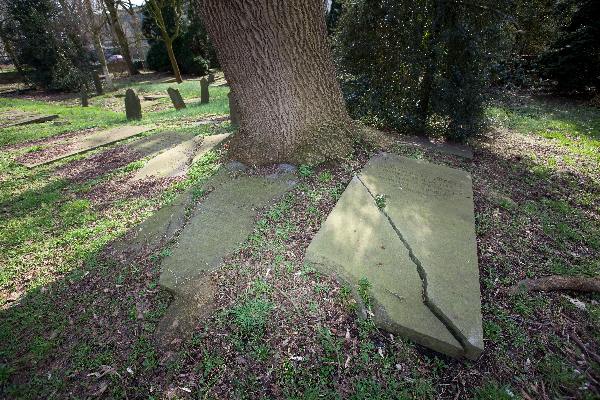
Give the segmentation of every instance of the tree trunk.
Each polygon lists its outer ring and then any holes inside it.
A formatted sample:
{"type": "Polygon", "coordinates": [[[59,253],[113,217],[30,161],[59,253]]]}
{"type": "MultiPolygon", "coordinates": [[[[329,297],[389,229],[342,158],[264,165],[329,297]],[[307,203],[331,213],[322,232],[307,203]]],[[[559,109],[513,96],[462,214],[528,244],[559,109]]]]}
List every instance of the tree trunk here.
{"type": "Polygon", "coordinates": [[[427,119],[429,115],[429,109],[435,74],[437,69],[437,54],[436,47],[440,31],[443,12],[443,2],[440,0],[432,0],[432,22],[427,43],[427,47],[428,56],[427,65],[423,77],[420,90],[418,109],[418,119],[417,134],[422,135],[426,135],[426,129],[427,119]]]}
{"type": "Polygon", "coordinates": [[[239,108],[240,129],[233,139],[231,145],[233,155],[241,161],[258,165],[278,162],[311,163],[339,159],[348,155],[352,148],[354,134],[353,124],[347,113],[336,75],[327,38],[323,0],[255,0],[204,0],[201,4],[201,10],[207,30],[216,48],[218,58],[239,108]]]}
{"type": "Polygon", "coordinates": [[[0,39],[8,56],[11,60],[15,68],[20,75],[25,79],[25,75],[24,72],[10,41],[6,36],[1,26],[0,28],[0,39]]]}
{"type": "Polygon", "coordinates": [[[123,56],[128,68],[130,75],[136,75],[140,73],[135,67],[131,55],[130,49],[124,32],[119,22],[117,9],[114,0],[104,0],[105,5],[109,13],[111,26],[113,27],[116,37],[122,52],[122,56],[123,56]]]}
{"type": "Polygon", "coordinates": [[[141,22],[139,16],[134,11],[132,15],[133,26],[135,33],[136,46],[138,54],[142,63],[142,68],[146,70],[145,58],[142,43],[142,31],[141,22]]]}
{"type": "Polygon", "coordinates": [[[88,20],[88,24],[90,33],[92,37],[93,44],[99,61],[101,65],[106,82],[107,89],[112,91],[113,87],[112,78],[109,71],[105,55],[103,49],[99,33],[99,27],[96,26],[95,20],[95,16],[92,9],[91,0],[84,0],[84,4],[88,20]]]}
{"type": "Polygon", "coordinates": [[[173,49],[173,44],[171,39],[169,37],[167,32],[163,32],[163,38],[168,55],[172,68],[177,83],[182,83],[182,79],[180,71],[173,49]]]}

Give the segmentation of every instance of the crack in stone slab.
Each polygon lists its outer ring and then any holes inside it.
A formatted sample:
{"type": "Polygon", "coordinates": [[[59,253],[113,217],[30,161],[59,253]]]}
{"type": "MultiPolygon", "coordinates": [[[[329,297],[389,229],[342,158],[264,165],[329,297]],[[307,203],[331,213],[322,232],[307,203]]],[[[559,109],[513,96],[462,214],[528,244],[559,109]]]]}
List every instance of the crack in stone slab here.
{"type": "MultiPolygon", "coordinates": [[[[409,257],[416,267],[419,276],[422,282],[422,294],[423,302],[425,305],[432,313],[448,330],[451,334],[461,345],[465,351],[468,347],[468,340],[452,322],[434,303],[429,300],[427,292],[427,275],[425,270],[419,259],[416,256],[412,248],[401,232],[388,214],[384,210],[380,208],[381,213],[385,216],[389,223],[408,252],[409,257]]],[[[367,186],[357,174],[358,179],[365,188],[375,203],[376,205],[376,197],[367,186]]]]}

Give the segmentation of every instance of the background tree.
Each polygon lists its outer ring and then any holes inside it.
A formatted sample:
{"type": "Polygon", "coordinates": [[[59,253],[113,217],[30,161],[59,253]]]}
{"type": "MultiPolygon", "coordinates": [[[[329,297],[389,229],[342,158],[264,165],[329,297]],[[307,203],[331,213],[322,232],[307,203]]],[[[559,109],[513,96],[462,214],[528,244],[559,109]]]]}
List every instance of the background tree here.
{"type": "Polygon", "coordinates": [[[142,65],[145,69],[144,62],[144,51],[142,43],[143,39],[142,26],[142,22],[139,14],[139,6],[134,5],[131,0],[120,0],[119,5],[130,15],[131,26],[134,33],[136,49],[142,65]]]}
{"type": "Polygon", "coordinates": [[[327,38],[323,0],[291,0],[283,2],[276,0],[259,0],[252,2],[241,0],[203,0],[201,10],[207,30],[216,49],[218,57],[240,110],[240,128],[232,143],[234,154],[242,161],[254,164],[266,164],[278,162],[307,163],[345,157],[351,151],[353,140],[352,122],[348,116],[336,77],[327,38]]]}
{"type": "Polygon", "coordinates": [[[161,37],[165,45],[166,49],[175,78],[178,83],[182,82],[181,74],[173,48],[173,42],[180,34],[182,21],[183,5],[183,0],[147,0],[146,4],[146,8],[153,18],[161,33],[161,37]],[[163,12],[168,7],[172,16],[170,25],[164,17],[163,12]]]}
{"type": "Polygon", "coordinates": [[[334,38],[335,52],[344,93],[352,115],[371,124],[413,134],[443,135],[452,140],[463,141],[480,131],[484,124],[485,93],[492,82],[491,70],[506,51],[504,39],[508,17],[506,13],[507,5],[501,1],[469,3],[458,0],[429,0],[417,2],[402,0],[361,0],[346,3],[334,38]]]}
{"type": "MultiPolygon", "coordinates": [[[[202,20],[195,11],[196,6],[191,7],[187,4],[183,5],[188,14],[180,20],[180,34],[173,41],[173,50],[180,70],[182,74],[205,75],[210,67],[218,67],[215,51],[210,41],[202,20]]],[[[171,65],[161,31],[153,17],[145,8],[143,14],[142,32],[147,39],[150,46],[147,56],[147,64],[150,69],[158,71],[172,71],[171,65]]],[[[168,6],[162,9],[163,17],[170,31],[174,29],[174,14],[172,8],[168,6]]]]}
{"type": "Polygon", "coordinates": [[[12,42],[9,38],[12,36],[11,31],[14,27],[14,23],[10,17],[8,10],[8,0],[0,0],[0,41],[8,57],[9,57],[15,68],[21,75],[24,75],[23,71],[20,64],[12,42]]]}
{"type": "Polygon", "coordinates": [[[571,19],[560,29],[556,39],[549,49],[541,56],[542,74],[547,77],[556,81],[558,90],[562,92],[572,92],[594,94],[600,89],[600,2],[596,0],[570,0],[562,8],[557,10],[559,15],[564,13],[564,9],[573,10],[571,19]]]}
{"type": "Polygon", "coordinates": [[[84,5],[86,12],[86,24],[89,33],[92,39],[92,41],[97,57],[102,69],[108,89],[112,89],[113,85],[111,75],[109,71],[100,35],[101,23],[98,23],[96,14],[93,9],[91,0],[83,0],[84,5]]]}
{"type": "Polygon", "coordinates": [[[77,33],[77,29],[64,22],[70,20],[64,13],[70,12],[51,0],[14,0],[7,4],[7,18],[10,22],[10,35],[7,40],[14,50],[16,59],[25,77],[31,82],[43,88],[78,91],[91,86],[92,77],[91,57],[85,49],[83,38],[77,33]]]}
{"type": "Polygon", "coordinates": [[[115,34],[118,43],[121,50],[121,54],[126,62],[130,75],[136,75],[140,73],[135,66],[132,58],[130,48],[125,34],[119,21],[117,8],[119,3],[115,0],[103,0],[109,16],[109,22],[115,34]]]}

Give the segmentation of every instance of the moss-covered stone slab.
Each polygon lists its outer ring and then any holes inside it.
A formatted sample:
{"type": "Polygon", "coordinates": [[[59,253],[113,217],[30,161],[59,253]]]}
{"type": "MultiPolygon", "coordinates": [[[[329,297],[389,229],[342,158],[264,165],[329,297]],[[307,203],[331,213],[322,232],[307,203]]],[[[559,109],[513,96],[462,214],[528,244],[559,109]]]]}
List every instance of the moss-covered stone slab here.
{"type": "Polygon", "coordinates": [[[281,196],[295,185],[295,175],[282,173],[268,177],[243,175],[219,182],[213,191],[209,193],[196,209],[178,237],[177,245],[172,249],[172,254],[164,259],[161,266],[160,285],[174,294],[175,298],[159,327],[157,338],[164,345],[168,345],[176,338],[190,334],[194,324],[201,315],[211,310],[213,285],[209,274],[220,266],[224,258],[236,250],[251,234],[255,224],[254,220],[258,209],[264,207],[281,196]]]}
{"type": "Polygon", "coordinates": [[[457,143],[441,142],[433,142],[426,137],[418,136],[408,136],[406,135],[399,138],[404,143],[415,147],[433,151],[440,153],[457,156],[468,159],[473,159],[473,151],[469,146],[457,143]]]}
{"type": "Polygon", "coordinates": [[[126,145],[125,146],[129,149],[144,157],[152,156],[192,139],[195,135],[185,132],[172,132],[162,132],[141,138],[126,145]]]}
{"type": "Polygon", "coordinates": [[[444,354],[475,359],[483,352],[483,341],[479,279],[475,237],[472,184],[470,176],[463,171],[394,155],[382,154],[371,159],[360,174],[352,182],[308,248],[306,260],[355,284],[363,277],[371,281],[375,320],[380,327],[405,335],[419,343],[444,354]]]}
{"type": "Polygon", "coordinates": [[[15,111],[13,116],[9,116],[9,118],[4,122],[0,124],[0,128],[5,128],[33,124],[48,122],[58,118],[58,115],[54,114],[41,115],[37,114],[32,114],[24,113],[19,111],[15,111]]]}
{"type": "MultiPolygon", "coordinates": [[[[188,212],[196,201],[193,192],[200,187],[192,186],[176,196],[173,201],[159,209],[148,218],[130,230],[127,234],[111,243],[107,252],[113,259],[124,262],[133,258],[150,254],[166,246],[185,225],[188,216],[188,212]]],[[[218,169],[217,173],[201,185],[201,189],[211,191],[223,183],[235,178],[235,176],[245,170],[245,165],[231,162],[218,169]]]]}
{"type": "Polygon", "coordinates": [[[254,218],[257,209],[263,207],[274,199],[279,197],[293,186],[294,182],[289,174],[268,177],[243,175],[222,184],[209,194],[196,210],[181,234],[171,256],[163,260],[160,284],[175,293],[189,282],[220,265],[224,257],[234,251],[250,234],[254,226],[254,218]]]}
{"type": "Polygon", "coordinates": [[[149,94],[143,96],[143,99],[147,101],[154,101],[169,97],[167,95],[155,94],[149,94]]]}
{"type": "Polygon", "coordinates": [[[463,345],[466,357],[476,359],[483,350],[483,338],[478,264],[476,243],[472,181],[470,175],[464,171],[408,158],[387,154],[372,158],[359,177],[372,194],[386,197],[384,212],[404,241],[426,282],[425,299],[428,306],[463,345]]]}
{"type": "Polygon", "coordinates": [[[138,170],[132,180],[140,180],[155,177],[159,178],[181,176],[186,174],[190,165],[211,150],[229,136],[229,134],[219,134],[221,135],[205,136],[207,137],[197,136],[161,153],[148,161],[145,166],[138,170]]]}
{"type": "Polygon", "coordinates": [[[135,227],[123,237],[112,243],[108,252],[113,258],[119,261],[124,262],[131,258],[149,254],[160,248],[164,247],[176,234],[185,225],[187,209],[191,206],[193,200],[192,187],[177,196],[171,203],[161,208],[144,221],[135,227]]]}
{"type": "Polygon", "coordinates": [[[371,194],[356,176],[351,182],[311,243],[307,250],[305,261],[328,273],[334,274],[356,287],[362,279],[366,278],[371,286],[370,293],[375,322],[379,326],[389,331],[398,333],[442,353],[457,357],[463,354],[462,346],[424,303],[422,295],[423,285],[416,266],[410,257],[409,253],[385,215],[380,211],[371,194]]]}
{"type": "Polygon", "coordinates": [[[68,151],[61,152],[57,152],[56,156],[29,163],[25,162],[22,164],[30,168],[46,164],[68,157],[129,138],[140,134],[154,128],[153,126],[123,126],[94,133],[85,136],[81,138],[78,137],[70,141],[57,145],[68,147],[68,151]]]}

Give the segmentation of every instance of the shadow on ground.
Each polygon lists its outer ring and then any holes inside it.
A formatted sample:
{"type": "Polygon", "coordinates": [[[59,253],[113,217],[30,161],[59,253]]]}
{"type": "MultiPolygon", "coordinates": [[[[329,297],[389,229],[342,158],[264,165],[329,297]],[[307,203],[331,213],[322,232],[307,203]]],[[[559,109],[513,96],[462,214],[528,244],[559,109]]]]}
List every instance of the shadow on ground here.
{"type": "MultiPolygon", "coordinates": [[[[422,372],[434,381],[435,391],[445,396],[466,395],[473,387],[490,380],[526,386],[531,394],[544,382],[549,392],[576,393],[579,388],[555,384],[545,371],[536,368],[552,352],[570,361],[565,349],[570,347],[568,332],[576,331],[583,341],[595,343],[585,314],[574,309],[561,310],[548,304],[560,296],[535,296],[522,302],[532,310],[514,313],[515,300],[506,294],[506,288],[521,278],[553,273],[551,259],[574,268],[598,256],[597,219],[587,223],[593,210],[592,205],[579,204],[572,191],[598,193],[600,189],[590,178],[559,170],[549,171],[536,169],[537,160],[513,154],[501,153],[483,147],[477,149],[473,164],[450,157],[442,158],[452,165],[470,170],[474,179],[478,245],[485,326],[486,350],[480,360],[475,363],[443,359],[448,368],[441,373],[422,372]],[[531,301],[540,301],[543,307],[531,306],[531,301]],[[523,368],[529,358],[532,367],[523,368]],[[489,327],[499,326],[500,333],[489,327]]],[[[157,286],[161,249],[146,258],[120,263],[105,258],[101,249],[50,283],[27,291],[21,298],[5,304],[0,312],[0,396],[10,398],[55,398],[99,396],[114,398],[146,398],[150,395],[161,397],[168,384],[196,368],[203,337],[196,337],[183,348],[191,354],[176,366],[158,351],[153,341],[153,333],[171,298],[157,286]]],[[[47,186],[5,201],[0,207],[10,207],[14,216],[23,216],[55,196],[66,185],[65,181],[58,181],[47,186]]],[[[279,397],[272,387],[286,383],[278,382],[264,369],[252,394],[279,397]]],[[[335,386],[346,380],[356,383],[360,376],[346,376],[341,371],[323,384],[335,386]]],[[[386,343],[387,337],[382,334],[376,338],[376,343],[386,343]]],[[[427,360],[430,353],[419,348],[421,358],[427,360]]],[[[277,330],[277,321],[270,321],[268,327],[277,330]]],[[[233,377],[245,379],[230,368],[233,377]]],[[[376,356],[377,346],[371,350],[376,356]]],[[[211,349],[218,355],[220,349],[211,349]]]]}

